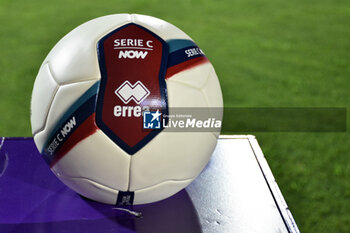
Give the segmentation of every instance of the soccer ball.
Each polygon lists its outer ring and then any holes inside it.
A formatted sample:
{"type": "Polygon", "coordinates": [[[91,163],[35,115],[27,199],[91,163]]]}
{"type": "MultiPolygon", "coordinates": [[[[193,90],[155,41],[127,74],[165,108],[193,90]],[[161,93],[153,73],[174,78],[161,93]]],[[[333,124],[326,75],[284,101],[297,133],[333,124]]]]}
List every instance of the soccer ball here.
{"type": "Polygon", "coordinates": [[[169,197],[190,184],[206,165],[217,143],[218,132],[175,132],[154,123],[163,114],[171,114],[173,107],[200,107],[204,108],[219,107],[223,105],[220,85],[213,67],[203,52],[190,37],[176,27],[162,20],[149,16],[134,14],[115,14],[94,19],[77,27],[60,40],[50,52],[41,66],[35,81],[31,103],[31,119],[32,131],[37,148],[56,176],[66,185],[80,194],[90,199],[109,204],[125,205],[150,203],[169,197]],[[146,126],[145,119],[149,121],[146,126]]]}

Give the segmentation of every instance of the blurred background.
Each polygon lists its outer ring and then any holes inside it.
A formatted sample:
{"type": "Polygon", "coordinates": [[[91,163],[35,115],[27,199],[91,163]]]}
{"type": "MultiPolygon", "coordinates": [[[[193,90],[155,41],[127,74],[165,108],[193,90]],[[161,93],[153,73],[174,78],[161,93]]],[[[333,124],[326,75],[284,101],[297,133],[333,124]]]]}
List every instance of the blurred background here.
{"type": "MultiPolygon", "coordinates": [[[[0,65],[0,135],[8,137],[31,136],[30,121],[30,101],[33,84],[40,65],[55,43],[72,29],[86,21],[104,15],[118,13],[137,13],[151,15],[165,20],[177,26],[190,35],[204,51],[214,66],[220,80],[226,107],[350,107],[350,0],[297,0],[293,1],[271,0],[173,1],[149,0],[131,1],[105,0],[101,1],[83,0],[70,1],[18,0],[0,0],[0,44],[1,48],[0,65]]],[[[248,132],[256,135],[270,166],[299,227],[302,232],[341,232],[350,233],[350,134],[346,132],[297,132],[248,132]]]]}

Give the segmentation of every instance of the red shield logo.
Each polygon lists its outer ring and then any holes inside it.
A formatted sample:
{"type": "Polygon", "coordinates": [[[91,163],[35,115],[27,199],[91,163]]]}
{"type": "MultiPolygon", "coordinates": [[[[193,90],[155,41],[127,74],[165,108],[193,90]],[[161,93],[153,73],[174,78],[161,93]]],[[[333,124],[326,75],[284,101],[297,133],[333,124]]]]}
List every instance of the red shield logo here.
{"type": "Polygon", "coordinates": [[[105,134],[129,154],[134,154],[156,136],[162,130],[143,130],[142,111],[158,111],[166,115],[168,110],[166,91],[165,77],[168,55],[168,46],[166,42],[152,32],[142,26],[131,23],[117,29],[105,36],[99,41],[97,46],[99,63],[101,74],[101,81],[97,99],[96,114],[96,124],[105,134]]]}

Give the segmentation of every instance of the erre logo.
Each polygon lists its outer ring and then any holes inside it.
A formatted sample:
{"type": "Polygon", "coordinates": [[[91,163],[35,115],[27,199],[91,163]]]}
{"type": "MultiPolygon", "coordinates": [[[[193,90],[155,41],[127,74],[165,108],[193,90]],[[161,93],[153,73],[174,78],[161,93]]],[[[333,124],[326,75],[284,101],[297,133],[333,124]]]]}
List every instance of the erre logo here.
{"type": "Polygon", "coordinates": [[[153,50],[153,41],[151,40],[144,41],[143,39],[115,39],[114,42],[114,49],[120,50],[118,55],[118,59],[126,58],[131,59],[135,59],[133,58],[140,59],[145,59],[149,52],[145,50],[153,50]]]}
{"type": "MultiPolygon", "coordinates": [[[[123,102],[125,104],[129,103],[132,99],[135,103],[139,104],[145,99],[149,96],[150,92],[144,85],[141,81],[137,81],[133,86],[129,81],[125,81],[123,84],[118,87],[115,91],[115,93],[123,102]]],[[[114,116],[119,117],[141,117],[142,113],[142,110],[149,110],[149,106],[144,106],[142,109],[141,106],[124,106],[116,105],[114,108],[113,112],[114,116]]]]}
{"type": "Polygon", "coordinates": [[[127,79],[124,83],[115,90],[115,94],[126,104],[133,100],[138,104],[139,104],[146,98],[147,98],[150,93],[150,91],[145,87],[141,81],[137,81],[133,86],[127,79]]]}

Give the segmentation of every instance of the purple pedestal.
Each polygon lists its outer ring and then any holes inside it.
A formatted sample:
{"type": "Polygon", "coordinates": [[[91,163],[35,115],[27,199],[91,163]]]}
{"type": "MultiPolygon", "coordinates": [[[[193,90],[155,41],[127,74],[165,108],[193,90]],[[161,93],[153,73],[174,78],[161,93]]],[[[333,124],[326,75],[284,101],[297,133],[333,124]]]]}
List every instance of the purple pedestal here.
{"type": "MultiPolygon", "coordinates": [[[[234,145],[238,139],[220,139],[216,150],[209,164],[199,177],[189,186],[175,195],[165,200],[155,203],[130,207],[132,211],[142,212],[143,217],[138,218],[124,211],[119,210],[114,206],[102,204],[84,198],[68,188],[56,178],[38,152],[31,138],[7,138],[0,148],[0,233],[15,233],[19,232],[32,233],[80,232],[89,233],[120,232],[124,233],[139,232],[143,233],[150,232],[155,233],[188,232],[192,233],[203,232],[292,232],[288,222],[283,215],[281,208],[271,192],[262,172],[257,163],[258,173],[248,173],[259,177],[256,182],[260,182],[259,186],[263,187],[263,192],[254,194],[261,196],[267,195],[266,203],[254,210],[254,206],[250,205],[252,194],[246,195],[240,191],[240,184],[244,192],[252,192],[252,190],[244,190],[246,185],[251,187],[251,183],[235,181],[237,174],[231,172],[238,169],[230,165],[235,156],[251,157],[239,147],[237,152],[234,145]],[[258,213],[265,209],[266,213],[262,213],[267,219],[256,220],[258,213]],[[261,231],[254,229],[258,225],[261,231]],[[265,231],[270,226],[271,231],[265,231]],[[233,145],[233,151],[229,147],[233,145]]],[[[249,137],[245,137],[241,143],[249,141],[249,137]]],[[[254,156],[250,160],[257,162],[254,156]]],[[[238,173],[244,178],[245,174],[238,173]]],[[[245,166],[244,163],[236,166],[245,166]]]]}

